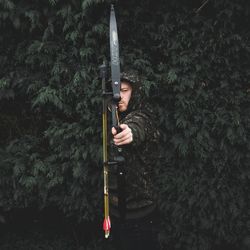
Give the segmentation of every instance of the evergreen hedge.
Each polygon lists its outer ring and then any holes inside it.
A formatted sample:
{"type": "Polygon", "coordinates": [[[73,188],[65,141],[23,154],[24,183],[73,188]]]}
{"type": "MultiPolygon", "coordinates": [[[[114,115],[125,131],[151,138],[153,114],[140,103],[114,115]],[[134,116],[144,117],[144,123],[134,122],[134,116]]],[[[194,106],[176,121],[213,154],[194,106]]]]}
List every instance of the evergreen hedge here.
{"type": "Polygon", "coordinates": [[[0,208],[4,211],[11,211],[16,208],[43,208],[55,206],[65,213],[83,223],[101,223],[102,217],[101,113],[101,86],[98,77],[98,66],[109,57],[108,33],[110,4],[115,3],[119,34],[120,50],[122,65],[137,70],[143,77],[143,89],[158,115],[158,125],[162,132],[161,156],[155,167],[155,192],[159,193],[158,202],[162,218],[160,240],[163,246],[172,249],[219,249],[223,246],[232,246],[241,249],[250,233],[249,188],[250,173],[249,169],[250,151],[249,133],[250,121],[249,99],[250,95],[250,32],[247,25],[250,17],[250,2],[243,0],[177,1],[150,1],[72,0],[26,1],[0,0],[0,115],[1,119],[0,128],[0,208]]]}

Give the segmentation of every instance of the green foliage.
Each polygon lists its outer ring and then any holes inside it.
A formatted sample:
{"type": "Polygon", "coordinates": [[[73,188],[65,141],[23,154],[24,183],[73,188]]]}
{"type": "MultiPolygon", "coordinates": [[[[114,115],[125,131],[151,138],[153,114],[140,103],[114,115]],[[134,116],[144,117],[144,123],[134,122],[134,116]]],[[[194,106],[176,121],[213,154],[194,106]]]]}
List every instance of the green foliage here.
{"type": "MultiPolygon", "coordinates": [[[[249,173],[250,148],[249,137],[250,111],[249,106],[250,80],[250,33],[247,27],[250,15],[250,5],[247,1],[211,0],[202,5],[206,1],[157,1],[115,1],[121,51],[122,68],[133,68],[143,76],[142,87],[158,115],[158,123],[162,133],[161,160],[155,169],[159,207],[164,221],[161,232],[161,243],[171,249],[220,249],[225,244],[240,245],[242,240],[249,232],[250,215],[249,210],[249,173]]],[[[0,39],[0,107],[1,127],[0,207],[4,210],[34,206],[38,208],[57,206],[67,215],[75,217],[80,221],[91,221],[102,216],[101,119],[101,87],[98,79],[98,66],[109,57],[108,30],[109,10],[111,1],[97,0],[73,1],[20,1],[0,0],[0,26],[2,35],[0,39]]]]}

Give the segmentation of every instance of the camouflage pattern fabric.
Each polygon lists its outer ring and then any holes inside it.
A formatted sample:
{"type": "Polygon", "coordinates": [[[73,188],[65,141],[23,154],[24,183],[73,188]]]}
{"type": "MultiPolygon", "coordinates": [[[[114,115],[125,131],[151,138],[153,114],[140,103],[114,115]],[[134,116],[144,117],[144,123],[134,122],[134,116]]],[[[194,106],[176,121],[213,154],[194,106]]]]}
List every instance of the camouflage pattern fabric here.
{"type": "MultiPolygon", "coordinates": [[[[154,199],[154,195],[152,191],[152,184],[151,180],[152,170],[157,159],[157,155],[158,149],[157,149],[159,138],[159,133],[155,126],[151,111],[139,109],[128,113],[120,122],[126,124],[131,128],[133,135],[133,143],[123,146],[123,150],[122,153],[126,162],[125,178],[126,184],[126,219],[132,219],[141,218],[151,213],[155,209],[154,199]]],[[[115,167],[110,167],[110,174],[109,186],[110,190],[110,210],[112,215],[119,217],[118,205],[117,182],[117,175],[115,167]]]]}
{"type": "Polygon", "coordinates": [[[125,71],[127,72],[122,72],[121,75],[121,81],[126,80],[133,84],[135,84],[139,82],[140,80],[140,79],[136,73],[137,72],[129,71],[125,71]]]}

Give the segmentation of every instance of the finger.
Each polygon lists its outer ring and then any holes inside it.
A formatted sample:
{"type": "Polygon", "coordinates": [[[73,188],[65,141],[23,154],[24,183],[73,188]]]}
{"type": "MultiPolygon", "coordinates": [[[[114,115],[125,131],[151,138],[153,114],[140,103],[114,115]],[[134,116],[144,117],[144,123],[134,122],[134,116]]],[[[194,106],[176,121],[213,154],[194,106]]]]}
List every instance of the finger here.
{"type": "Polygon", "coordinates": [[[126,133],[127,132],[123,130],[127,130],[125,129],[129,127],[126,125],[127,126],[122,126],[125,124],[122,124],[119,126],[120,130],[121,131],[117,131],[116,129],[116,133],[112,135],[116,135],[115,138],[122,138],[126,133]]]}
{"type": "Polygon", "coordinates": [[[118,146],[129,144],[132,142],[132,138],[131,137],[121,142],[117,143],[114,144],[118,146]]]}
{"type": "Polygon", "coordinates": [[[127,129],[128,127],[128,125],[126,124],[120,124],[120,128],[123,130],[127,129]]]}
{"type": "Polygon", "coordinates": [[[116,135],[117,133],[117,131],[113,126],[111,131],[113,135],[116,135]]]}
{"type": "Polygon", "coordinates": [[[128,131],[123,131],[119,133],[114,135],[114,138],[117,139],[121,139],[128,134],[128,131]]]}
{"type": "Polygon", "coordinates": [[[122,145],[130,143],[133,141],[133,137],[132,133],[128,133],[130,134],[125,134],[127,135],[119,139],[114,139],[114,143],[117,145],[122,145]]]}
{"type": "Polygon", "coordinates": [[[126,125],[126,128],[121,132],[115,135],[114,138],[118,139],[122,139],[125,135],[126,136],[131,133],[131,129],[126,125]]]}
{"type": "Polygon", "coordinates": [[[116,138],[114,138],[114,142],[116,143],[120,143],[132,137],[130,136],[132,135],[127,135],[123,137],[118,139],[116,138]]]}

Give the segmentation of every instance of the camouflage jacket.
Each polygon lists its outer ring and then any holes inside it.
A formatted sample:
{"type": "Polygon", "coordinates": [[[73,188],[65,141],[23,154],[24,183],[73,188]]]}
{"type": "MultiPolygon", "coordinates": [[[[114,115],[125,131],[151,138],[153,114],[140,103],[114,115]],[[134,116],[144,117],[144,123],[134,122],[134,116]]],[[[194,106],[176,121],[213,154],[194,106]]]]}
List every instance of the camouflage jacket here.
{"type": "MultiPolygon", "coordinates": [[[[125,159],[125,181],[126,191],[125,189],[126,197],[126,219],[141,218],[151,213],[155,209],[154,196],[152,190],[152,170],[157,159],[157,148],[160,135],[154,123],[154,120],[152,116],[152,112],[147,112],[146,110],[138,109],[125,115],[121,121],[121,123],[126,124],[131,128],[133,135],[133,143],[123,146],[122,153],[125,159]]],[[[109,187],[110,193],[110,210],[112,215],[119,217],[117,187],[118,189],[117,178],[117,169],[113,167],[110,167],[109,187]]]]}

